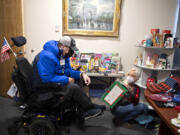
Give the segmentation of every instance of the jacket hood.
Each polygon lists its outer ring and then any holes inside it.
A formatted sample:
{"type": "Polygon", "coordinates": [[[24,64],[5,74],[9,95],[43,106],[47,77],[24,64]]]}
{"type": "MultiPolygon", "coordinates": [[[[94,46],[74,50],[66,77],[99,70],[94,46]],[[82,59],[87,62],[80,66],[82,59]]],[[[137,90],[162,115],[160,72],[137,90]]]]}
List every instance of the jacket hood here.
{"type": "Polygon", "coordinates": [[[45,50],[54,54],[55,55],[59,57],[59,52],[58,41],[53,40],[49,40],[51,41],[46,42],[43,48],[45,50]]]}

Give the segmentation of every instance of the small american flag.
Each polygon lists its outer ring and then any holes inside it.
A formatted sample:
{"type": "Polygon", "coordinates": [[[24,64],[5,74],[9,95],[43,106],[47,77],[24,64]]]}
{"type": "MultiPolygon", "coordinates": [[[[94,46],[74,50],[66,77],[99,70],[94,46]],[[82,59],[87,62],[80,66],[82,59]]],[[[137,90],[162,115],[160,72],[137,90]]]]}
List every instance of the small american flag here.
{"type": "Polygon", "coordinates": [[[3,62],[9,59],[10,59],[9,53],[7,51],[11,49],[6,39],[5,39],[2,46],[1,51],[1,55],[0,56],[1,62],[3,62]]]}

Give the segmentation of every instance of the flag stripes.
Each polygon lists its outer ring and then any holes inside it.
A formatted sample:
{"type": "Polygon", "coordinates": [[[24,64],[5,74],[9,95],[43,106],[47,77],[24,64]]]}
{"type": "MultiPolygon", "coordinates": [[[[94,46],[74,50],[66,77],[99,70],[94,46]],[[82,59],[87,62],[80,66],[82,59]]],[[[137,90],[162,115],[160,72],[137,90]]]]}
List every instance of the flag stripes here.
{"type": "Polygon", "coordinates": [[[1,51],[0,55],[1,53],[0,58],[1,62],[3,62],[9,59],[10,59],[10,57],[8,51],[11,49],[6,39],[5,39],[2,46],[1,51]]]}

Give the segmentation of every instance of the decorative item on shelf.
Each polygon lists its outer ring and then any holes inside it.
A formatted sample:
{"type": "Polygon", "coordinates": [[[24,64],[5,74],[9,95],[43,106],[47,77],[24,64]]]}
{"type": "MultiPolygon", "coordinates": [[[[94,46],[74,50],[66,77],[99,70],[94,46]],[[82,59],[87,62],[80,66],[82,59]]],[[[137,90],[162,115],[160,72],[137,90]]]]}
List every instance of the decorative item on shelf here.
{"type": "Polygon", "coordinates": [[[138,57],[137,55],[134,61],[134,65],[137,65],[138,63],[138,57]]]}
{"type": "Polygon", "coordinates": [[[135,65],[141,66],[142,64],[142,59],[143,61],[142,57],[142,53],[141,53],[135,58],[134,62],[134,66],[135,65]]]}
{"type": "Polygon", "coordinates": [[[104,73],[105,71],[106,73],[106,68],[102,67],[99,67],[99,71],[104,73]]]}
{"type": "Polygon", "coordinates": [[[171,34],[171,30],[161,30],[160,32],[160,29],[151,29],[152,39],[150,40],[150,36],[145,36],[145,39],[147,40],[142,40],[140,43],[136,44],[136,47],[140,47],[143,55],[142,56],[142,65],[139,63],[141,63],[139,60],[139,53],[137,56],[134,61],[134,65],[142,70],[141,75],[139,80],[136,84],[142,88],[146,88],[146,81],[149,76],[151,72],[156,71],[158,74],[158,80],[161,81],[167,76],[169,72],[179,72],[180,68],[180,62],[178,59],[179,54],[179,50],[175,48],[179,48],[180,48],[180,38],[174,38],[173,40],[173,35],[171,34]],[[150,46],[151,44],[151,42],[152,40],[152,46],[150,46]],[[173,48],[175,49],[167,49],[169,48],[173,48]]]}
{"type": "Polygon", "coordinates": [[[114,53],[112,57],[111,62],[112,66],[110,67],[114,70],[112,72],[118,73],[121,69],[120,70],[121,66],[121,58],[119,57],[119,53],[114,53]],[[113,68],[113,66],[114,66],[114,67],[113,68]]]}
{"type": "Polygon", "coordinates": [[[90,69],[88,69],[90,72],[93,68],[94,61],[94,57],[92,57],[89,62],[89,67],[88,68],[90,69]]]}
{"type": "Polygon", "coordinates": [[[165,34],[171,34],[171,30],[163,30],[162,33],[165,34]]]}
{"type": "Polygon", "coordinates": [[[141,67],[143,59],[142,56],[143,58],[142,53],[139,54],[138,65],[140,65],[141,67]]]}
{"type": "Polygon", "coordinates": [[[95,53],[81,53],[80,57],[80,61],[79,64],[81,67],[82,68],[79,70],[84,71],[86,72],[89,71],[89,66],[91,58],[93,58],[94,54],[95,53]]]}
{"type": "Polygon", "coordinates": [[[109,58],[105,58],[104,61],[104,65],[107,70],[111,69],[110,68],[111,59],[109,58]]]}
{"type": "Polygon", "coordinates": [[[166,49],[165,44],[165,35],[167,34],[171,34],[171,30],[163,30],[162,33],[162,37],[161,35],[162,40],[161,38],[162,47],[165,47],[166,49]]]}
{"type": "Polygon", "coordinates": [[[86,59],[81,59],[80,62],[81,69],[79,70],[84,72],[88,71],[88,60],[86,59]]]}
{"type": "Polygon", "coordinates": [[[145,64],[147,66],[145,67],[153,68],[154,65],[151,63],[151,59],[150,56],[148,56],[145,64]]]}
{"type": "Polygon", "coordinates": [[[80,55],[79,57],[79,51],[75,51],[75,52],[71,58],[70,57],[70,62],[71,66],[74,70],[78,69],[80,65],[79,64],[79,59],[80,55]]]}
{"type": "Polygon", "coordinates": [[[119,53],[83,53],[79,53],[74,55],[70,58],[70,63],[72,68],[76,70],[77,69],[80,67],[81,67],[80,69],[81,71],[90,72],[105,72],[107,71],[111,73],[119,73],[119,72],[121,69],[121,58],[119,57],[119,53]]]}
{"type": "Polygon", "coordinates": [[[110,68],[112,73],[116,73],[116,68],[117,64],[115,62],[111,62],[110,68]]]}
{"type": "Polygon", "coordinates": [[[146,35],[145,38],[146,41],[145,42],[146,46],[145,44],[146,47],[151,47],[152,45],[152,35],[146,35]]]}
{"type": "Polygon", "coordinates": [[[160,46],[158,47],[163,48],[164,46],[163,34],[159,34],[160,38],[160,46]]]}
{"type": "Polygon", "coordinates": [[[151,58],[150,62],[154,69],[155,68],[157,67],[159,55],[157,54],[153,54],[152,58],[151,58]]]}
{"type": "Polygon", "coordinates": [[[154,47],[159,47],[160,45],[160,38],[159,31],[161,30],[157,29],[151,29],[152,38],[152,42],[154,47]]]}
{"type": "Polygon", "coordinates": [[[171,67],[170,62],[167,61],[167,69],[170,69],[171,67]]]}
{"type": "Polygon", "coordinates": [[[142,41],[139,41],[134,45],[138,46],[142,46],[142,41]]]}
{"type": "Polygon", "coordinates": [[[172,34],[165,34],[164,41],[164,47],[167,48],[173,48],[173,39],[172,34]]]}
{"type": "Polygon", "coordinates": [[[99,66],[100,68],[99,59],[100,58],[96,57],[94,59],[93,70],[91,71],[95,72],[99,72],[99,66]]]}
{"type": "Polygon", "coordinates": [[[173,45],[175,48],[180,48],[180,38],[174,38],[173,45]]]}
{"type": "Polygon", "coordinates": [[[99,58],[97,57],[95,57],[94,62],[94,66],[97,66],[95,67],[99,66],[99,58]]]}
{"type": "Polygon", "coordinates": [[[163,53],[163,54],[160,55],[158,67],[160,69],[167,69],[167,57],[168,55],[163,53]]]}
{"type": "Polygon", "coordinates": [[[71,57],[71,66],[75,71],[77,69],[79,65],[76,63],[76,57],[71,57]]]}
{"type": "Polygon", "coordinates": [[[142,46],[146,46],[146,40],[142,40],[141,43],[142,46]]]}

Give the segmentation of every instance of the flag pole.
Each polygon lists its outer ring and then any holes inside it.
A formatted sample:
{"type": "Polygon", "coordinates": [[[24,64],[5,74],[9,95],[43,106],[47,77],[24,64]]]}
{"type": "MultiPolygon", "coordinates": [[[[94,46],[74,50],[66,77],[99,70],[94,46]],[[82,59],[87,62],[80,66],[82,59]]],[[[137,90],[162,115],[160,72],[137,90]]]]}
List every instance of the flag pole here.
{"type": "Polygon", "coordinates": [[[10,48],[16,59],[17,55],[16,54],[12,49],[5,37],[4,38],[6,42],[10,48]]]}

